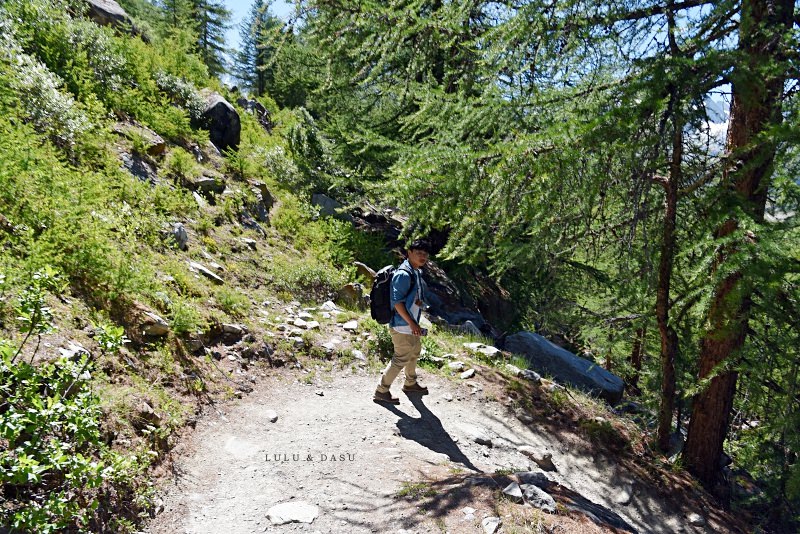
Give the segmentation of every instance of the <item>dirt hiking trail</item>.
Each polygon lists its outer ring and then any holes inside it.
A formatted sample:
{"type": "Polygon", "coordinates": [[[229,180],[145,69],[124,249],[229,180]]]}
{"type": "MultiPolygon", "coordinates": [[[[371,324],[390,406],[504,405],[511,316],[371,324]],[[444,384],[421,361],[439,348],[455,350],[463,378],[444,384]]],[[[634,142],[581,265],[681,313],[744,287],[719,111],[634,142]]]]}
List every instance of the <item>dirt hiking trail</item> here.
{"type": "Polygon", "coordinates": [[[150,534],[245,534],[265,532],[346,533],[448,533],[517,532],[628,532],[656,533],[728,531],[710,518],[705,526],[692,526],[687,519],[690,512],[704,512],[680,507],[618,465],[612,457],[590,453],[568,432],[557,435],[537,430],[536,421],[525,426],[502,402],[502,397],[486,393],[480,382],[457,382],[422,372],[421,381],[430,388],[430,395],[409,397],[400,392],[401,376],[391,390],[402,399],[400,406],[385,406],[370,401],[379,373],[355,369],[336,369],[312,386],[303,382],[301,373],[287,370],[260,380],[251,394],[200,418],[194,431],[185,436],[174,451],[174,477],[164,485],[163,510],[146,528],[150,534]],[[524,445],[551,455],[558,471],[546,474],[569,492],[619,519],[626,528],[616,529],[560,509],[553,515],[508,500],[498,494],[510,482],[509,473],[538,469],[534,462],[516,449],[524,445]],[[319,509],[312,523],[274,524],[266,515],[276,504],[302,501],[319,509]],[[484,525],[484,518],[497,516],[503,523],[499,528],[484,525]]]}

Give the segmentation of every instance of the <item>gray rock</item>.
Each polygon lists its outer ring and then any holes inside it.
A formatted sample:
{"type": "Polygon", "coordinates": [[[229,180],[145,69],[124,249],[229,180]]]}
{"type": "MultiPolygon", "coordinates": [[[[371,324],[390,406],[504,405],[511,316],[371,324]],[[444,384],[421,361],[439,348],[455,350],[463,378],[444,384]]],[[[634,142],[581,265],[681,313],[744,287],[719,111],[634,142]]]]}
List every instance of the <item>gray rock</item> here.
{"type": "Polygon", "coordinates": [[[233,335],[231,336],[240,337],[247,333],[247,328],[242,325],[236,324],[231,324],[225,323],[221,325],[223,333],[233,335]]]}
{"type": "Polygon", "coordinates": [[[507,486],[503,489],[503,494],[505,495],[513,501],[519,503],[523,501],[523,493],[521,487],[516,482],[512,482],[507,486]]]}
{"type": "Polygon", "coordinates": [[[534,484],[526,484],[521,486],[525,502],[536,508],[538,508],[551,513],[554,513],[556,509],[556,503],[552,496],[534,484]]]}
{"type": "Polygon", "coordinates": [[[453,361],[455,362],[450,362],[447,364],[448,368],[454,371],[463,371],[465,367],[465,366],[464,362],[458,361],[453,361]]]}
{"type": "Polygon", "coordinates": [[[217,284],[224,284],[224,280],[216,274],[201,264],[194,262],[189,262],[189,266],[191,271],[197,272],[217,284]]]}
{"type": "Polygon", "coordinates": [[[257,249],[257,241],[251,238],[242,238],[241,241],[249,248],[254,251],[258,250],[257,249]]]}
{"type": "Polygon", "coordinates": [[[278,420],[278,414],[273,410],[268,410],[265,412],[265,416],[269,422],[274,423],[278,420]]]}
{"type": "Polygon", "coordinates": [[[485,534],[494,534],[498,531],[502,524],[502,520],[498,517],[487,517],[482,520],[482,527],[485,534]]]}
{"type": "Polygon", "coordinates": [[[209,138],[216,148],[223,152],[228,149],[237,150],[240,142],[241,128],[240,118],[234,107],[217,92],[205,92],[206,105],[202,114],[201,125],[209,131],[209,138]]]}
{"type": "Polygon", "coordinates": [[[319,396],[324,396],[324,391],[320,389],[319,389],[315,391],[315,394],[319,396]]]}
{"type": "Polygon", "coordinates": [[[166,150],[166,143],[163,138],[153,131],[141,125],[130,122],[119,122],[112,125],[112,130],[116,133],[125,137],[130,140],[136,139],[138,142],[142,142],[146,145],[145,152],[151,156],[161,156],[166,150]]]}
{"type": "Polygon", "coordinates": [[[442,397],[445,401],[450,402],[454,399],[453,398],[452,394],[448,393],[445,393],[442,397]]]}
{"type": "MultiPolygon", "coordinates": [[[[142,35],[141,30],[134,25],[132,19],[116,1],[112,0],[87,0],[89,7],[89,16],[93,21],[99,25],[109,25],[124,31],[129,31],[134,35],[142,35]]],[[[150,40],[143,36],[145,43],[150,40]]]]}
{"type": "Polygon", "coordinates": [[[706,523],[705,519],[700,515],[696,513],[691,513],[686,517],[689,523],[694,526],[704,526],[706,523]]]}
{"type": "Polygon", "coordinates": [[[173,223],[172,226],[171,235],[180,250],[187,250],[189,237],[185,227],[182,223],[173,223]]]}
{"type": "Polygon", "coordinates": [[[511,364],[507,364],[506,363],[505,368],[511,375],[516,377],[521,375],[522,371],[521,369],[511,364]]]}
{"type": "Polygon", "coordinates": [[[306,328],[308,323],[305,320],[298,318],[293,320],[293,325],[302,328],[306,328]]]}
{"type": "Polygon", "coordinates": [[[276,505],[270,508],[267,513],[267,517],[272,524],[279,525],[295,522],[307,523],[311,523],[319,516],[319,508],[304,501],[291,501],[276,505]]]}
{"type": "Polygon", "coordinates": [[[521,376],[525,379],[533,382],[537,384],[541,382],[541,377],[537,372],[530,370],[526,369],[521,371],[521,376]]]}
{"type": "Polygon", "coordinates": [[[214,176],[205,175],[194,179],[188,184],[190,188],[203,193],[223,194],[227,188],[225,181],[222,177],[214,176]]]}
{"type": "Polygon", "coordinates": [[[493,357],[499,354],[500,350],[495,347],[484,345],[486,344],[471,342],[473,343],[464,343],[463,346],[472,352],[484,355],[489,357],[493,357]]]}
{"type": "Polygon", "coordinates": [[[129,154],[125,152],[119,152],[119,157],[122,163],[124,169],[141,181],[155,185],[159,183],[160,181],[156,167],[148,161],[140,156],[135,154],[129,154]]]}
{"type": "Polygon", "coordinates": [[[347,331],[351,331],[354,332],[358,330],[358,322],[354,320],[352,320],[343,324],[342,328],[347,331]]]}
{"type": "Polygon", "coordinates": [[[361,361],[366,361],[366,356],[361,350],[355,349],[351,351],[351,352],[354,357],[355,358],[361,361]]]}
{"type": "Polygon", "coordinates": [[[466,320],[460,327],[461,330],[468,334],[472,334],[478,336],[484,335],[476,324],[470,320],[466,320]]]}
{"type": "Polygon", "coordinates": [[[337,201],[323,194],[317,193],[318,194],[313,194],[311,199],[312,205],[318,206],[320,209],[320,214],[324,216],[330,216],[349,221],[353,220],[349,214],[342,212],[344,206],[337,201]]]}
{"type": "Polygon", "coordinates": [[[305,311],[302,311],[297,314],[298,318],[306,320],[311,319],[313,319],[313,315],[305,311]]]}
{"type": "Polygon", "coordinates": [[[476,373],[475,369],[470,369],[466,371],[462,373],[461,373],[460,377],[463,379],[467,379],[471,378],[476,375],[474,374],[476,373]]]}
{"type": "Polygon", "coordinates": [[[562,348],[557,346],[541,336],[527,331],[523,331],[508,337],[506,341],[506,350],[525,356],[531,366],[537,370],[551,375],[560,382],[564,382],[598,395],[612,404],[617,404],[622,397],[624,386],[623,380],[594,363],[579,357],[562,348]]]}
{"type": "Polygon", "coordinates": [[[317,321],[310,321],[306,322],[305,327],[307,330],[318,329],[320,328],[320,323],[317,321]]]}
{"type": "Polygon", "coordinates": [[[158,337],[167,335],[170,330],[169,323],[159,316],[151,312],[144,312],[145,319],[143,323],[143,331],[145,335],[158,337]]]}
{"type": "Polygon", "coordinates": [[[336,304],[329,300],[322,304],[321,309],[330,312],[339,310],[338,309],[336,305],[336,304]]]}

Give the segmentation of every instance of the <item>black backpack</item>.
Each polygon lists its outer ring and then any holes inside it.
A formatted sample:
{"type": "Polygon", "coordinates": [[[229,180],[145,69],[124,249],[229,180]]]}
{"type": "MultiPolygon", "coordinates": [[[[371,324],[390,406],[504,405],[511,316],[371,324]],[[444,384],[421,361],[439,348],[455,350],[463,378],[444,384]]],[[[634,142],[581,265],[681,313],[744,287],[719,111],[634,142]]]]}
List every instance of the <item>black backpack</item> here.
{"type": "MultiPolygon", "coordinates": [[[[394,312],[391,306],[391,284],[394,273],[399,268],[389,264],[378,271],[374,279],[370,294],[370,307],[371,317],[380,324],[388,324],[393,316],[394,312]]],[[[416,278],[412,272],[408,271],[411,276],[411,287],[409,291],[413,290],[416,278]]]]}

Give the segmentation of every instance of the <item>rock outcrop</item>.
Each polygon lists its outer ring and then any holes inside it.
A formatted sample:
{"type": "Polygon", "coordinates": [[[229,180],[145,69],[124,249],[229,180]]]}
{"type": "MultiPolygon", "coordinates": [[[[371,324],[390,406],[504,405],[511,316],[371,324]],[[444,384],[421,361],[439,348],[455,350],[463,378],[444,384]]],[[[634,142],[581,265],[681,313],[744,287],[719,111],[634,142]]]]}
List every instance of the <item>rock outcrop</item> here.
{"type": "Polygon", "coordinates": [[[240,142],[241,126],[239,114],[229,102],[219,94],[215,92],[208,92],[204,94],[206,101],[206,105],[199,125],[209,130],[209,138],[216,148],[222,151],[229,149],[237,150],[240,142]]]}
{"type": "Polygon", "coordinates": [[[624,387],[622,379],[604,369],[593,362],[579,357],[556,345],[539,335],[525,331],[511,335],[506,340],[505,347],[507,351],[523,355],[534,370],[553,376],[556,381],[569,384],[604,398],[612,405],[616,405],[622,398],[624,387]]]}

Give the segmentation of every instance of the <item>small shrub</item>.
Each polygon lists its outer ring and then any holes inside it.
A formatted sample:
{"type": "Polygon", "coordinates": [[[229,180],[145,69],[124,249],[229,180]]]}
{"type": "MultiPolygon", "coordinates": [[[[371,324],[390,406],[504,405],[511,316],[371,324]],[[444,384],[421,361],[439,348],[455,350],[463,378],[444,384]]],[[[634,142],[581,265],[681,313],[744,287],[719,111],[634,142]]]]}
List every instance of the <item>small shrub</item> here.
{"type": "Polygon", "coordinates": [[[251,304],[247,296],[235,289],[223,286],[217,290],[215,295],[216,299],[223,311],[232,317],[238,318],[245,317],[250,310],[251,304]]]}
{"type": "Polygon", "coordinates": [[[203,326],[204,322],[200,314],[189,302],[184,299],[175,299],[171,306],[171,315],[170,326],[173,332],[178,335],[194,332],[203,326]]]}

